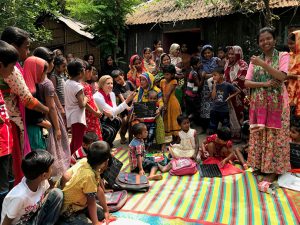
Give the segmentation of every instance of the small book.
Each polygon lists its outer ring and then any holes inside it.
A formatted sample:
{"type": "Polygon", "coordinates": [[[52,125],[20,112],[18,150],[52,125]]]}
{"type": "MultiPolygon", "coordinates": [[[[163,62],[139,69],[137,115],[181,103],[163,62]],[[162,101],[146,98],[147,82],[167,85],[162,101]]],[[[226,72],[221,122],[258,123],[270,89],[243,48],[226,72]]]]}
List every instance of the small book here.
{"type": "Polygon", "coordinates": [[[120,200],[122,196],[122,192],[120,191],[116,191],[118,192],[111,192],[105,193],[105,194],[107,205],[114,205],[118,204],[118,203],[120,200]]]}

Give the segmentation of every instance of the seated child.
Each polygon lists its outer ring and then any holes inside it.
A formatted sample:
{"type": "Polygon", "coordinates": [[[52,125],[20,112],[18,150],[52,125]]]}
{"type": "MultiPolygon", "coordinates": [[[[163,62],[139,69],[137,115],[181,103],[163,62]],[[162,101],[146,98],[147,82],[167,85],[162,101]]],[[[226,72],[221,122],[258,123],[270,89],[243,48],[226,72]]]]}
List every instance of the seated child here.
{"type": "Polygon", "coordinates": [[[179,115],[177,118],[177,122],[181,127],[181,131],[179,131],[180,144],[176,144],[170,145],[169,150],[173,158],[181,158],[185,157],[188,158],[192,158],[195,160],[198,153],[199,148],[199,144],[196,130],[191,128],[190,127],[190,122],[188,117],[183,115],[179,115]]]}
{"type": "Polygon", "coordinates": [[[39,150],[28,153],[22,161],[22,170],[24,174],[22,181],[10,191],[4,199],[1,217],[1,224],[4,225],[16,224],[37,225],[45,224],[50,225],[54,225],[59,217],[59,215],[63,201],[63,195],[62,191],[56,188],[52,189],[46,196],[46,192],[50,186],[48,182],[52,171],[52,166],[54,159],[51,154],[44,150],[39,150]]]}
{"type": "Polygon", "coordinates": [[[71,159],[71,166],[72,166],[79,160],[86,157],[87,155],[88,150],[90,146],[93,142],[95,142],[99,140],[98,136],[93,132],[88,132],[84,134],[83,138],[83,142],[82,147],[81,147],[72,154],[71,159]]]}
{"type": "Polygon", "coordinates": [[[138,124],[133,125],[132,130],[134,137],[129,145],[130,149],[129,154],[129,158],[131,170],[131,172],[135,173],[139,173],[139,174],[144,176],[145,172],[150,173],[148,177],[149,180],[159,180],[163,179],[161,174],[156,174],[156,173],[159,168],[162,172],[166,172],[165,168],[161,166],[155,162],[150,158],[145,157],[145,153],[146,153],[145,149],[144,140],[148,135],[148,133],[146,125],[142,123],[138,123],[138,124]]]}
{"type": "Polygon", "coordinates": [[[213,100],[210,113],[210,125],[209,123],[210,132],[215,133],[217,129],[219,122],[221,122],[222,126],[229,127],[230,127],[229,114],[229,109],[228,104],[227,102],[233,97],[240,93],[240,90],[239,90],[231,84],[227,82],[225,82],[223,77],[224,75],[224,68],[222,67],[216,67],[213,72],[213,81],[214,79],[211,96],[213,100]]]}
{"type": "Polygon", "coordinates": [[[83,158],[68,170],[64,175],[61,181],[61,185],[64,195],[64,199],[60,221],[64,224],[77,224],[86,225],[91,224],[86,220],[82,222],[83,218],[89,217],[93,225],[100,225],[104,218],[107,224],[111,219],[106,202],[103,187],[101,184],[101,175],[105,170],[111,157],[110,147],[108,143],[104,141],[99,141],[92,143],[87,154],[87,158],[83,158]],[[100,206],[96,204],[96,200],[99,200],[100,206]]]}
{"type": "MultiPolygon", "coordinates": [[[[124,79],[124,75],[123,71],[119,70],[113,70],[112,73],[111,73],[115,83],[116,83],[113,90],[115,94],[121,101],[122,102],[124,102],[131,92],[135,90],[135,88],[131,81],[127,80],[126,82],[124,79]]],[[[128,110],[124,110],[120,115],[122,122],[120,130],[120,134],[121,140],[120,142],[121,144],[125,144],[127,140],[126,140],[125,136],[127,132],[128,126],[128,110]]],[[[128,104],[131,105],[131,103],[128,104]]]]}

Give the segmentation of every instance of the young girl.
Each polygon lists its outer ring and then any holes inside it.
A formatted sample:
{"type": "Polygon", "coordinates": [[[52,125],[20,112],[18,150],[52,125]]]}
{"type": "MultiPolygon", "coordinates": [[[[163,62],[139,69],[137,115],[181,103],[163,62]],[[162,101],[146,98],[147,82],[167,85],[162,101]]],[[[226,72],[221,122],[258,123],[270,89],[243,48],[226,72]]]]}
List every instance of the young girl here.
{"type": "Polygon", "coordinates": [[[176,70],[174,65],[170,65],[168,66],[163,68],[164,78],[160,83],[160,86],[163,93],[164,109],[163,107],[164,116],[163,114],[164,122],[165,132],[167,136],[173,135],[173,141],[175,141],[178,136],[178,132],[180,129],[180,127],[177,122],[177,118],[181,113],[181,109],[178,101],[175,95],[175,90],[177,85],[177,81],[175,77],[176,70]]]}
{"type": "Polygon", "coordinates": [[[54,86],[56,93],[59,99],[62,106],[64,107],[65,105],[64,89],[65,83],[65,76],[64,74],[66,70],[67,63],[66,59],[62,56],[59,56],[54,58],[54,70],[52,74],[51,74],[49,78],[52,82],[54,86]]]}
{"type": "Polygon", "coordinates": [[[145,67],[144,68],[143,59],[138,55],[133,55],[130,59],[130,63],[129,67],[130,69],[128,73],[127,74],[127,79],[133,83],[137,88],[140,86],[140,81],[139,77],[142,73],[147,71],[145,67]]]}
{"type": "Polygon", "coordinates": [[[101,129],[100,122],[99,118],[102,118],[102,114],[96,105],[93,96],[91,84],[86,83],[91,80],[92,76],[92,66],[88,62],[84,61],[83,62],[85,69],[85,71],[83,79],[81,83],[83,87],[84,94],[88,99],[88,101],[86,105],[86,124],[87,124],[86,128],[86,132],[95,132],[98,137],[98,140],[102,140],[102,134],[101,129]]]}
{"type": "Polygon", "coordinates": [[[80,82],[80,81],[84,75],[84,69],[81,61],[75,60],[68,64],[68,70],[70,79],[66,81],[65,87],[64,92],[65,90],[65,107],[67,122],[67,127],[71,127],[72,139],[70,145],[71,154],[73,154],[76,150],[82,146],[83,137],[86,127],[86,118],[85,109],[88,99],[84,94],[84,89],[80,82]]]}
{"type": "Polygon", "coordinates": [[[181,129],[179,132],[180,143],[178,144],[171,145],[169,148],[170,154],[171,154],[173,158],[179,158],[186,157],[195,159],[195,161],[199,150],[199,143],[196,130],[191,128],[190,127],[190,123],[189,118],[183,115],[178,115],[177,120],[178,124],[180,124],[181,129]]]}
{"type": "Polygon", "coordinates": [[[151,58],[152,54],[151,56],[151,49],[149,47],[145,47],[143,51],[143,55],[144,59],[143,58],[145,69],[146,67],[147,71],[153,74],[155,74],[156,70],[155,68],[156,66],[155,61],[151,58]]]}

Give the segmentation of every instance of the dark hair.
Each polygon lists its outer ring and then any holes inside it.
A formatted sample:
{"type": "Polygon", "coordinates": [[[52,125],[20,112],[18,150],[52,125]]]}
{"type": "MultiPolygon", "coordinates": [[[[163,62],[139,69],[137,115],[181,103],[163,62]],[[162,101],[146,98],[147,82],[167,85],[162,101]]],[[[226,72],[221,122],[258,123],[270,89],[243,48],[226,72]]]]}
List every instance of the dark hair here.
{"type": "Polygon", "coordinates": [[[291,129],[292,127],[298,132],[300,132],[300,119],[298,118],[293,118],[295,119],[291,119],[290,124],[291,129]]]}
{"type": "Polygon", "coordinates": [[[2,33],[1,37],[1,41],[2,40],[10,44],[14,44],[18,47],[19,47],[30,37],[28,32],[25,31],[17,27],[8,26],[10,27],[6,27],[2,33]]]}
{"type": "Polygon", "coordinates": [[[74,59],[76,60],[71,61],[67,66],[68,73],[71,78],[76,77],[83,71],[83,67],[82,60],[78,59],[74,59]]]}
{"type": "Polygon", "coordinates": [[[92,132],[88,132],[84,134],[83,139],[83,143],[88,144],[90,144],[99,140],[99,139],[96,133],[92,132]]]}
{"type": "Polygon", "coordinates": [[[231,132],[229,128],[227,127],[222,127],[218,129],[216,133],[217,133],[218,138],[224,141],[227,141],[231,139],[231,132]]]}
{"type": "Polygon", "coordinates": [[[261,34],[267,32],[271,34],[273,38],[273,39],[277,39],[276,38],[275,30],[273,28],[269,27],[263,27],[265,28],[261,28],[258,33],[257,38],[257,43],[259,43],[259,38],[261,34]]]}
{"type": "Polygon", "coordinates": [[[290,40],[294,42],[295,42],[295,38],[296,38],[294,33],[290,33],[288,36],[288,40],[290,40]]]}
{"type": "Polygon", "coordinates": [[[62,65],[65,61],[66,63],[66,58],[63,56],[56,56],[54,59],[54,65],[55,67],[58,66],[62,65]]]}
{"type": "Polygon", "coordinates": [[[116,78],[121,75],[124,75],[124,72],[122,70],[118,69],[117,70],[113,70],[111,73],[112,78],[116,78]]]}
{"type": "Polygon", "coordinates": [[[184,120],[189,120],[188,116],[187,116],[183,114],[182,114],[177,117],[177,122],[180,126],[181,124],[184,120]]]}
{"type": "Polygon", "coordinates": [[[192,56],[190,60],[190,64],[192,67],[197,65],[200,61],[200,58],[196,56],[192,56]]]}
{"type": "Polygon", "coordinates": [[[160,42],[162,41],[160,40],[154,40],[153,43],[153,48],[154,46],[155,45],[156,45],[160,42]]]}
{"type": "Polygon", "coordinates": [[[165,66],[162,68],[164,74],[165,73],[169,73],[173,75],[173,78],[175,78],[176,70],[174,65],[173,64],[169,64],[171,65],[165,66]]]}
{"type": "Polygon", "coordinates": [[[147,47],[146,46],[143,50],[144,55],[145,53],[145,52],[149,50],[151,53],[151,48],[147,47]]]}
{"type": "Polygon", "coordinates": [[[16,63],[18,59],[19,55],[18,51],[11,45],[7,43],[4,41],[0,40],[0,63],[1,61],[6,68],[10,63],[16,63]]]}
{"type": "Polygon", "coordinates": [[[88,61],[89,57],[92,56],[94,61],[95,61],[95,56],[91,53],[87,54],[86,54],[83,59],[86,61],[88,61]]]}
{"type": "Polygon", "coordinates": [[[43,59],[49,63],[54,59],[54,53],[49,49],[45,47],[37,47],[33,52],[33,56],[39,57],[39,58],[43,59]]]}
{"type": "Polygon", "coordinates": [[[223,51],[225,54],[227,51],[226,47],[221,46],[219,47],[218,47],[217,51],[223,51]]]}
{"type": "Polygon", "coordinates": [[[143,123],[139,123],[134,125],[133,124],[132,131],[133,135],[136,136],[142,133],[142,130],[147,126],[143,123]]]}
{"type": "Polygon", "coordinates": [[[53,156],[47,151],[42,149],[38,149],[30,152],[23,158],[22,162],[21,167],[25,177],[29,180],[33,180],[44,173],[48,172],[51,165],[53,164],[54,160],[53,156]]]}
{"type": "Polygon", "coordinates": [[[212,72],[213,74],[214,72],[222,75],[224,74],[224,67],[220,66],[218,66],[214,68],[212,72]]]}
{"type": "Polygon", "coordinates": [[[92,65],[87,62],[88,61],[83,60],[82,62],[83,64],[83,68],[84,66],[85,70],[89,70],[88,71],[92,70],[92,65]]]}
{"type": "Polygon", "coordinates": [[[103,141],[97,141],[93,143],[92,143],[87,154],[87,161],[90,165],[92,167],[99,165],[106,161],[106,160],[111,158],[111,150],[110,146],[107,142],[103,141]]]}

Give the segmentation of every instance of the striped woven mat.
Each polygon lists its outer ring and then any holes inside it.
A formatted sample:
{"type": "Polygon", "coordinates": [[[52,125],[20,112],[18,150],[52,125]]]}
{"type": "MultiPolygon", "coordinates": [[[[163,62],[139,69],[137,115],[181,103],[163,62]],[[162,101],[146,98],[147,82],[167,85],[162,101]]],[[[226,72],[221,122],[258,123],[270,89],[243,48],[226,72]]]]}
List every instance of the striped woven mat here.
{"type": "MultiPolygon", "coordinates": [[[[170,219],[178,219],[195,224],[221,224],[244,225],[298,225],[300,221],[298,220],[299,216],[293,204],[291,204],[284,189],[277,189],[276,194],[272,195],[259,192],[257,186],[257,181],[251,172],[218,178],[201,178],[198,172],[195,175],[182,177],[172,176],[167,173],[163,174],[163,180],[150,182],[151,187],[147,193],[138,193],[130,194],[127,202],[120,213],[127,213],[139,214],[170,219]]],[[[122,170],[129,173],[129,163],[127,150],[121,149],[114,155],[124,163],[122,170]]],[[[153,225],[158,223],[149,223],[153,225]]]]}

